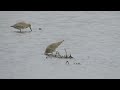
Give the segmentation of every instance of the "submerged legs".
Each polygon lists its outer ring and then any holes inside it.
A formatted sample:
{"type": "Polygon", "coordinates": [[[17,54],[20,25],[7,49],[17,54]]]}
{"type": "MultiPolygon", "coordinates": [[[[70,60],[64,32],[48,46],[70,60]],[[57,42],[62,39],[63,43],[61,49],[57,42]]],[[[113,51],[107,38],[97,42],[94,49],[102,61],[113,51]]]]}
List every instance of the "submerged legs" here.
{"type": "Polygon", "coordinates": [[[21,29],[19,29],[20,31],[21,33],[21,29]]]}

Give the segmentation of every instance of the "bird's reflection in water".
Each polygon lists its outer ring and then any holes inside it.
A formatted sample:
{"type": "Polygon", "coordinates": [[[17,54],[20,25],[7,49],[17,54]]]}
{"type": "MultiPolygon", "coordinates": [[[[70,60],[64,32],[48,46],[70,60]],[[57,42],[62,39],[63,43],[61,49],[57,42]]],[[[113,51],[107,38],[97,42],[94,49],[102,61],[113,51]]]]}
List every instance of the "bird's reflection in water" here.
{"type": "Polygon", "coordinates": [[[20,31],[22,32],[18,31],[13,31],[16,33],[24,33],[22,34],[27,33],[31,33],[31,31],[20,31]]]}

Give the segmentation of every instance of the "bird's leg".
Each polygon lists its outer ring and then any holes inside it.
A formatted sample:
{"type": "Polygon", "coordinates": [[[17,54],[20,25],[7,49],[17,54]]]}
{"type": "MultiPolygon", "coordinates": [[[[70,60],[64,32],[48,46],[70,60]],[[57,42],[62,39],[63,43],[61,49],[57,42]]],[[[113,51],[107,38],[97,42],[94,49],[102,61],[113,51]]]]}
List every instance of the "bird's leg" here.
{"type": "Polygon", "coordinates": [[[21,33],[21,28],[20,31],[21,33]]]}
{"type": "Polygon", "coordinates": [[[60,57],[62,57],[58,51],[58,57],[62,58],[60,57]]]}
{"type": "Polygon", "coordinates": [[[51,55],[54,55],[52,51],[51,55]]]}
{"type": "Polygon", "coordinates": [[[57,56],[58,52],[56,50],[55,58],[57,56]]]}

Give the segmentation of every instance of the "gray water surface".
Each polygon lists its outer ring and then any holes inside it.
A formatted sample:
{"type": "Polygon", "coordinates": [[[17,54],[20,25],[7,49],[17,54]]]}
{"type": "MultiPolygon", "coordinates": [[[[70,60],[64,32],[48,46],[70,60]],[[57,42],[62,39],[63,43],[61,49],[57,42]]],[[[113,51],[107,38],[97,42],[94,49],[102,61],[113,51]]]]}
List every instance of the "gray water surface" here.
{"type": "Polygon", "coordinates": [[[5,79],[9,78],[14,79],[19,78],[17,79],[27,78],[32,79],[36,78],[41,79],[41,78],[50,79],[60,79],[73,78],[71,79],[80,78],[116,78],[120,78],[120,11],[0,11],[0,79],[6,78],[5,79]],[[68,52],[70,52],[75,59],[69,60],[69,66],[64,63],[68,60],[64,59],[50,58],[46,59],[44,52],[47,46],[52,43],[61,40],[66,40],[59,46],[58,50],[64,53],[64,48],[66,48],[68,52]],[[22,31],[22,33],[19,33],[19,30],[9,27],[19,21],[25,21],[31,23],[33,31],[29,32],[29,28],[22,31]],[[80,65],[75,65],[76,62],[81,63],[80,65]],[[43,30],[39,30],[40,27],[43,30]]]}

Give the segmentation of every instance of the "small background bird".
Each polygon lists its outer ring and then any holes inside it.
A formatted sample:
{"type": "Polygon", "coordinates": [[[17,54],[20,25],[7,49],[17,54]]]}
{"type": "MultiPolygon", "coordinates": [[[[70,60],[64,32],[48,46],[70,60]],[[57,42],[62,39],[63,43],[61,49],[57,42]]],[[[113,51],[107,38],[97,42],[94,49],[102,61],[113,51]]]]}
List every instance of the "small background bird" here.
{"type": "Polygon", "coordinates": [[[31,32],[32,31],[31,26],[31,24],[23,22],[19,22],[11,26],[12,27],[16,29],[20,30],[20,33],[22,29],[30,28],[31,32]]]}

